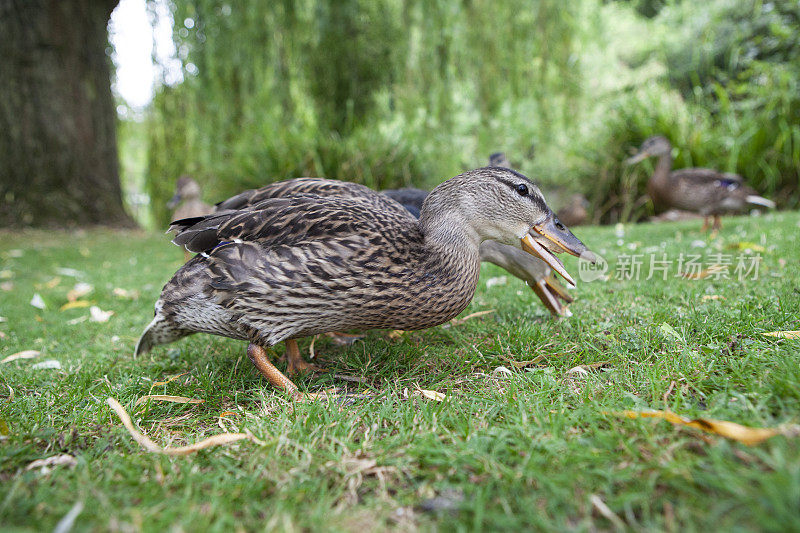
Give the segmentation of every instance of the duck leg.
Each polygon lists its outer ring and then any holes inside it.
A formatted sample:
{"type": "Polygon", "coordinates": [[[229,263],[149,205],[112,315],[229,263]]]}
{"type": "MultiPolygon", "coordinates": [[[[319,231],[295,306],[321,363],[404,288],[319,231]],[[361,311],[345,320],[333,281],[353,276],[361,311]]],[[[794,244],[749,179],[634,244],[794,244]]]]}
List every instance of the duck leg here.
{"type": "Polygon", "coordinates": [[[287,372],[286,372],[288,376],[293,377],[299,373],[302,373],[310,371],[318,371],[322,369],[315,364],[306,362],[301,355],[296,339],[288,339],[285,341],[286,351],[286,355],[288,359],[287,372]]]}
{"type": "Polygon", "coordinates": [[[704,222],[702,228],[701,227],[701,232],[705,232],[708,231],[709,227],[709,216],[704,216],[704,222]]]}
{"type": "Polygon", "coordinates": [[[714,231],[719,231],[721,228],[721,216],[719,215],[714,215],[713,228],[714,231]]]}
{"type": "Polygon", "coordinates": [[[282,373],[269,361],[265,349],[260,346],[252,343],[248,345],[247,354],[250,359],[262,375],[274,386],[294,396],[299,395],[297,386],[287,377],[282,373]]]}

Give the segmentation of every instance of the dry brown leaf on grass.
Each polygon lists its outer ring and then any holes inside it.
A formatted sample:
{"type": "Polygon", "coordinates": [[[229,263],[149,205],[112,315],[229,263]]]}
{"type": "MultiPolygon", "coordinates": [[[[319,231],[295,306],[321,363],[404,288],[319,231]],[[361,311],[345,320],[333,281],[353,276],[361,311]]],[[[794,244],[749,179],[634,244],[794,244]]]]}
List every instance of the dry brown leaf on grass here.
{"type": "Polygon", "coordinates": [[[460,325],[466,322],[471,319],[486,315],[495,312],[495,309],[488,310],[471,313],[459,319],[452,319],[450,322],[451,325],[460,325]]]}
{"type": "Polygon", "coordinates": [[[71,467],[77,465],[77,460],[72,456],[68,454],[62,454],[53,456],[43,459],[35,460],[28,464],[24,470],[28,471],[39,468],[46,468],[54,466],[67,466],[71,467]]]}
{"type": "Polygon", "coordinates": [[[641,412],[626,410],[619,413],[611,413],[633,419],[642,418],[660,418],[676,425],[682,425],[698,429],[734,440],[749,446],[756,445],[772,437],[783,433],[781,429],[771,428],[754,428],[727,421],[702,418],[692,419],[680,416],[670,411],[645,411],[641,412]]]}
{"type": "Polygon", "coordinates": [[[588,370],[594,370],[599,369],[603,367],[609,366],[610,363],[607,361],[598,362],[589,364],[579,365],[568,370],[566,373],[569,374],[588,375],[588,370]]]}
{"type": "Polygon", "coordinates": [[[37,350],[25,350],[10,355],[1,360],[0,359],[0,363],[6,363],[11,362],[15,360],[26,359],[30,359],[35,358],[39,356],[41,352],[37,350]]]}
{"type": "Polygon", "coordinates": [[[204,400],[179,396],[165,395],[146,395],[137,399],[134,405],[137,406],[149,400],[162,401],[185,404],[196,404],[203,403],[204,400]]]}
{"type": "Polygon", "coordinates": [[[447,398],[445,394],[435,391],[422,389],[417,386],[416,389],[417,392],[426,398],[432,400],[442,402],[447,398]]]}
{"type": "Polygon", "coordinates": [[[190,372],[184,372],[179,374],[171,376],[166,380],[164,381],[158,381],[153,383],[152,386],[162,386],[167,384],[189,373],[190,372]]]}
{"type": "Polygon", "coordinates": [[[139,298],[139,292],[135,290],[130,291],[122,288],[117,287],[113,289],[112,294],[117,297],[121,299],[136,300],[139,298]]]}
{"type": "Polygon", "coordinates": [[[714,294],[710,295],[703,295],[701,299],[703,300],[701,301],[718,300],[725,300],[726,298],[720,295],[714,294]]]}
{"type": "Polygon", "coordinates": [[[698,272],[685,272],[681,274],[685,279],[701,280],[715,274],[721,274],[726,272],[728,267],[723,265],[715,264],[698,272]]]}
{"type": "Polygon", "coordinates": [[[130,417],[123,407],[116,399],[110,397],[105,401],[119,417],[123,425],[128,431],[134,440],[149,452],[177,456],[187,455],[214,446],[230,444],[245,439],[258,443],[258,440],[250,433],[227,433],[219,434],[188,446],[173,448],[162,448],[149,438],[136,429],[131,420],[130,417]]]}
{"type": "Polygon", "coordinates": [[[800,339],[800,331],[776,331],[772,332],[767,332],[761,334],[767,336],[788,339],[800,339]]]}
{"type": "Polygon", "coordinates": [[[502,353],[498,353],[498,358],[502,360],[507,362],[516,368],[522,368],[536,364],[549,357],[554,357],[562,355],[560,354],[542,354],[532,359],[523,361],[518,361],[511,358],[502,353]]]}

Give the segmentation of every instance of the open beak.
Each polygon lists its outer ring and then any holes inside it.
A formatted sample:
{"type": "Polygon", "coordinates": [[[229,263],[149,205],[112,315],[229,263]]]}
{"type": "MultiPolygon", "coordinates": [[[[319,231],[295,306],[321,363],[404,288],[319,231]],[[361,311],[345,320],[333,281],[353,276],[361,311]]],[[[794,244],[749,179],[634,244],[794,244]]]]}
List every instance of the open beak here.
{"type": "Polygon", "coordinates": [[[626,165],[632,165],[637,163],[651,156],[646,150],[641,152],[627,159],[625,162],[626,165]]]}
{"type": "Polygon", "coordinates": [[[177,206],[181,199],[181,195],[177,192],[167,203],[166,205],[168,209],[173,209],[177,206]]]}
{"type": "Polygon", "coordinates": [[[545,277],[533,282],[529,281],[528,284],[537,295],[546,307],[554,316],[565,317],[572,316],[567,306],[575,300],[558,281],[552,272],[545,277]]]}
{"type": "Polygon", "coordinates": [[[522,249],[541,259],[573,286],[575,285],[575,281],[567,272],[562,262],[553,254],[566,252],[594,263],[595,257],[581,241],[552,214],[544,222],[533,226],[532,231],[545,238],[549,241],[546,246],[535,239],[530,232],[521,239],[522,249]]]}

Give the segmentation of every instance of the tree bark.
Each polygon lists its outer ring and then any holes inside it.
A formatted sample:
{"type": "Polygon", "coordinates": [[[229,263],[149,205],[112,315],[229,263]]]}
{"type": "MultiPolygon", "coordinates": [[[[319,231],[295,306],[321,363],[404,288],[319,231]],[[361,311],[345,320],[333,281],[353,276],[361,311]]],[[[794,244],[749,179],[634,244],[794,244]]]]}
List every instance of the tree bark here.
{"type": "Polygon", "coordinates": [[[123,209],[116,144],[116,112],[110,88],[110,61],[106,52],[108,45],[107,26],[110,15],[119,0],[0,0],[0,150],[0,226],[71,226],[96,224],[128,226],[134,224],[123,209]]]}

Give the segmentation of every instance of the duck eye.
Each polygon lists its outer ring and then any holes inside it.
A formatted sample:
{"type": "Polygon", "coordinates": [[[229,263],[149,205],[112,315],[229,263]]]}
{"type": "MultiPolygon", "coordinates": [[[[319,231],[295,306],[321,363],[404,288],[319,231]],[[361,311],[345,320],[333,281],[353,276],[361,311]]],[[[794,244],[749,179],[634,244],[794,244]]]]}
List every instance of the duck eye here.
{"type": "Polygon", "coordinates": [[[518,184],[515,188],[515,189],[518,194],[522,196],[526,196],[528,193],[528,187],[524,184],[518,184]]]}

